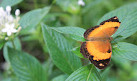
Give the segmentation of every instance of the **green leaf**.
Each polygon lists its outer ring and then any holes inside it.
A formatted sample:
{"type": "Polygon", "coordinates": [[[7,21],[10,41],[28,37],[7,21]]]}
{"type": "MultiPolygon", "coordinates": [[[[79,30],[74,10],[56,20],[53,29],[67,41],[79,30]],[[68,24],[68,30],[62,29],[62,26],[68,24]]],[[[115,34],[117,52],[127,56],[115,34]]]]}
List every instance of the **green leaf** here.
{"type": "Polygon", "coordinates": [[[137,3],[133,3],[128,5],[127,5],[119,8],[105,15],[99,20],[98,24],[105,20],[106,20],[114,16],[117,16],[119,19],[121,23],[120,27],[117,32],[113,35],[114,38],[118,36],[121,36],[121,40],[122,39],[126,38],[133,34],[137,31],[137,22],[136,24],[137,20],[137,3]]]}
{"type": "Polygon", "coordinates": [[[70,38],[71,38],[77,41],[83,41],[81,42],[85,41],[84,37],[82,37],[72,34],[70,34],[70,38]]]}
{"type": "Polygon", "coordinates": [[[113,57],[111,58],[113,62],[116,66],[122,70],[124,70],[124,72],[130,72],[132,68],[131,63],[131,61],[121,57],[114,55],[115,56],[111,56],[113,57]]]}
{"type": "Polygon", "coordinates": [[[43,7],[45,8],[33,10],[29,12],[22,16],[21,21],[20,19],[20,24],[22,28],[23,28],[21,33],[25,34],[26,32],[31,31],[31,29],[37,26],[45,16],[49,11],[50,9],[50,7],[43,7]]]}
{"type": "Polygon", "coordinates": [[[8,77],[8,78],[1,80],[4,81],[20,81],[16,78],[18,77],[8,77]]]}
{"type": "Polygon", "coordinates": [[[82,10],[82,14],[85,14],[90,11],[88,10],[91,10],[91,8],[98,4],[102,2],[104,0],[92,0],[94,1],[89,1],[82,10]]]}
{"type": "Polygon", "coordinates": [[[72,73],[65,81],[101,81],[101,78],[98,72],[94,66],[95,65],[89,64],[91,65],[84,66],[72,73]]]}
{"type": "Polygon", "coordinates": [[[52,79],[52,81],[65,81],[68,76],[66,75],[60,75],[52,79]]]}
{"type": "Polygon", "coordinates": [[[72,38],[78,41],[85,41],[84,37],[83,36],[83,35],[86,30],[82,28],[78,27],[53,27],[51,28],[58,32],[71,35],[71,39],[72,38]]]}
{"type": "MultiPolygon", "coordinates": [[[[10,63],[8,53],[8,47],[13,48],[12,42],[11,41],[7,41],[9,42],[5,43],[3,50],[3,54],[5,59],[8,63],[10,63]]],[[[14,45],[15,43],[16,50],[21,50],[21,44],[19,38],[15,38],[14,41],[14,45]]]]}
{"type": "Polygon", "coordinates": [[[24,0],[2,0],[1,4],[0,5],[0,6],[4,7],[9,6],[13,6],[17,4],[18,4],[24,0]]]}
{"type": "Polygon", "coordinates": [[[113,55],[116,56],[123,58],[125,58],[133,61],[137,61],[137,46],[129,43],[124,42],[121,42],[117,43],[117,45],[114,45],[113,48],[113,55]]]}
{"type": "Polygon", "coordinates": [[[81,62],[79,58],[74,54],[71,52],[72,47],[71,46],[63,36],[59,33],[49,27],[43,25],[42,28],[44,39],[49,51],[50,56],[56,66],[64,72],[69,74],[71,73],[80,67],[81,67],[81,62]]]}
{"type": "Polygon", "coordinates": [[[110,67],[109,67],[105,69],[104,70],[101,74],[102,80],[103,81],[107,81],[109,75],[110,69],[110,67]]]}
{"type": "Polygon", "coordinates": [[[56,3],[65,11],[67,11],[73,14],[75,14],[79,12],[80,8],[81,7],[77,4],[77,0],[56,0],[56,3]]]}
{"type": "Polygon", "coordinates": [[[118,77],[117,79],[116,77],[117,76],[110,76],[107,81],[119,81],[118,77]]]}
{"type": "Polygon", "coordinates": [[[72,51],[72,52],[78,56],[78,57],[83,58],[84,58],[82,54],[80,52],[80,47],[75,47],[77,48],[73,48],[72,51]]]}
{"type": "MultiPolygon", "coordinates": [[[[54,64],[52,62],[52,61],[49,57],[48,60],[43,63],[42,64],[43,67],[46,73],[46,76],[44,76],[48,79],[52,78],[50,76],[50,74],[53,78],[54,76],[53,72],[54,64]]],[[[54,70],[54,72],[55,72],[55,71],[54,70]]]]}
{"type": "Polygon", "coordinates": [[[0,50],[1,50],[5,43],[4,41],[0,41],[0,50]]]}
{"type": "Polygon", "coordinates": [[[8,48],[8,53],[11,65],[16,75],[20,80],[18,81],[46,81],[45,74],[44,70],[43,70],[42,66],[37,59],[30,55],[24,52],[18,51],[11,48],[8,48]]]}

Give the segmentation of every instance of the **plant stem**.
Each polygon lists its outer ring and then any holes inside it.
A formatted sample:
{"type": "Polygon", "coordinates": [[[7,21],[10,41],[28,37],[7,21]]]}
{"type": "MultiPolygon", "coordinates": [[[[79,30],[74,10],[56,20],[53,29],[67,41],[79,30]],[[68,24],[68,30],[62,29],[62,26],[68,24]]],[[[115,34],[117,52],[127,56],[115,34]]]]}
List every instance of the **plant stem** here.
{"type": "Polygon", "coordinates": [[[56,0],[52,0],[54,1],[50,4],[52,5],[56,3],[56,0]]]}
{"type": "Polygon", "coordinates": [[[38,0],[34,0],[34,6],[36,10],[38,8],[37,1],[38,0]]]}
{"type": "Polygon", "coordinates": [[[11,41],[14,49],[16,49],[15,42],[14,44],[14,40],[11,41]]]}

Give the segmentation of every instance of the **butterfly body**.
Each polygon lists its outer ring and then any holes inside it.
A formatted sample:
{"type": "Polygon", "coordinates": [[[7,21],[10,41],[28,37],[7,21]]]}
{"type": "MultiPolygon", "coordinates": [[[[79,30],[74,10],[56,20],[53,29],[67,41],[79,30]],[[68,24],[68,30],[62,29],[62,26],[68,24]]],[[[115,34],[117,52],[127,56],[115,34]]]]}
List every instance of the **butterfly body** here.
{"type": "Polygon", "coordinates": [[[110,42],[114,39],[110,36],[112,35],[116,32],[120,25],[120,23],[117,17],[115,17],[117,16],[113,17],[105,21],[104,21],[98,26],[93,27],[85,31],[84,36],[84,38],[88,41],[83,42],[80,49],[82,54],[83,54],[84,57],[89,59],[91,62],[92,63],[98,68],[101,69],[103,69],[109,64],[112,52],[111,44],[110,42]]]}
{"type": "Polygon", "coordinates": [[[106,41],[107,40],[112,41],[114,39],[111,37],[93,37],[86,39],[89,41],[106,41]]]}

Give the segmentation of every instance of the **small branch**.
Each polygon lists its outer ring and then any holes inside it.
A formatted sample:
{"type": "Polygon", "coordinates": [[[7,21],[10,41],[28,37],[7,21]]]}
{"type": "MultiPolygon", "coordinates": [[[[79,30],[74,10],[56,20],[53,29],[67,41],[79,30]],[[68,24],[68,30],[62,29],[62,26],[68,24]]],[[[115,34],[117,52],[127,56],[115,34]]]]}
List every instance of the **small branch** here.
{"type": "Polygon", "coordinates": [[[12,45],[15,50],[16,48],[14,41],[15,40],[10,41],[12,42],[12,45]]]}
{"type": "Polygon", "coordinates": [[[34,0],[34,6],[36,10],[38,7],[37,0],[34,0]]]}

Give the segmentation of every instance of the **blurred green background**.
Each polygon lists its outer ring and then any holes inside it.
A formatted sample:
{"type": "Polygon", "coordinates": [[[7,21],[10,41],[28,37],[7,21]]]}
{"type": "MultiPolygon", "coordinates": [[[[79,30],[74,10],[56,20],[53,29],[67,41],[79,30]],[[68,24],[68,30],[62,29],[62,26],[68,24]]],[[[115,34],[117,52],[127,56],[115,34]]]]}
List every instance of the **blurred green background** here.
{"type": "MultiPolygon", "coordinates": [[[[105,15],[105,14],[122,6],[131,3],[133,3],[137,0],[84,0],[85,4],[85,6],[82,6],[78,5],[78,0],[23,0],[22,2],[12,7],[12,8],[14,12],[16,8],[20,9],[21,13],[21,16],[28,12],[29,11],[47,6],[51,6],[51,8],[48,14],[44,18],[42,22],[51,27],[58,27],[69,26],[80,27],[86,29],[87,29],[96,25],[100,18],[105,15]]],[[[31,54],[37,58],[43,65],[43,66],[47,67],[47,66],[51,69],[47,70],[49,71],[49,81],[62,74],[64,73],[61,71],[54,65],[49,57],[46,45],[44,43],[43,39],[41,39],[42,37],[41,33],[41,29],[42,28],[38,27],[36,29],[21,35],[19,37],[21,40],[22,50],[31,54]],[[45,64],[47,64],[48,62],[49,66],[45,64]]],[[[106,74],[107,78],[106,81],[137,81],[137,62],[135,62],[125,59],[119,57],[115,58],[112,57],[112,61],[110,62],[114,65],[110,65],[111,67],[112,68],[108,68],[104,71],[102,71],[106,74]]],[[[9,71],[4,68],[8,67],[6,64],[5,60],[3,56],[3,49],[1,49],[0,52],[0,81],[3,79],[13,76],[14,78],[15,74],[11,72],[13,71],[9,71]]],[[[124,41],[137,45],[137,40],[136,42],[137,37],[137,33],[135,33],[135,34],[125,39],[124,41]]],[[[66,37],[68,41],[75,47],[80,46],[80,42],[77,42],[71,39],[67,36],[66,37]]],[[[11,81],[9,80],[3,80],[6,81],[11,81]]],[[[13,12],[11,13],[14,14],[13,12]]]]}

